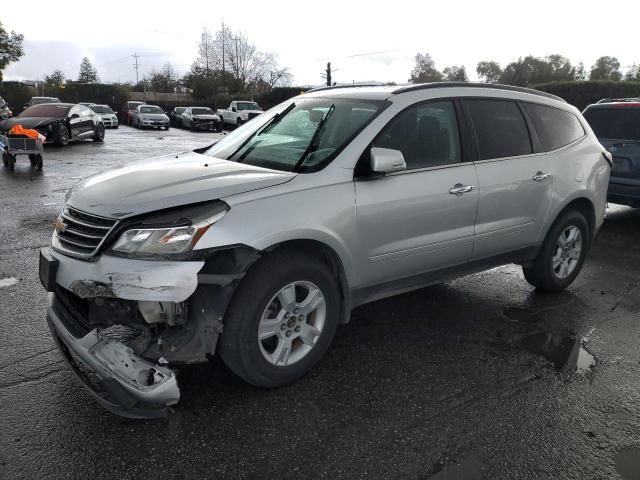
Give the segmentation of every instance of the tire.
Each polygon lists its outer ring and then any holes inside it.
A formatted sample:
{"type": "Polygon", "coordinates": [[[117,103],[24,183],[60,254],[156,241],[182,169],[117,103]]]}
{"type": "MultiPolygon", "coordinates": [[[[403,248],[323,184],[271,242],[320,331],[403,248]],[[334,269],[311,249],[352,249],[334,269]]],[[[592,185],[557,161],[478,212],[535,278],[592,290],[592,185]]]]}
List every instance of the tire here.
{"type": "Polygon", "coordinates": [[[8,166],[8,153],[5,151],[3,151],[2,154],[2,158],[3,166],[6,167],[8,166]]]}
{"type": "Polygon", "coordinates": [[[37,167],[36,166],[36,155],[34,154],[29,154],[28,157],[30,162],[30,166],[33,168],[37,167]]]}
{"type": "Polygon", "coordinates": [[[240,118],[239,117],[236,121],[236,126],[239,127],[244,123],[242,119],[240,118]]]}
{"type": "Polygon", "coordinates": [[[557,292],[566,288],[575,280],[581,269],[591,244],[590,228],[583,214],[574,210],[570,210],[558,217],[548,232],[538,254],[531,267],[523,267],[523,271],[526,281],[538,290],[550,292],[557,292]]]}
{"type": "Polygon", "coordinates": [[[337,327],[340,308],[340,299],[336,280],[326,265],[300,253],[273,253],[253,266],[240,284],[231,302],[224,320],[224,332],[219,341],[219,352],[225,364],[237,375],[252,385],[260,387],[276,387],[284,385],[300,378],[313,368],[329,348],[337,327]],[[298,303],[309,300],[313,288],[319,290],[324,303],[308,312],[308,317],[301,319],[294,303],[290,304],[288,321],[283,306],[275,296],[282,290],[296,293],[298,303]],[[258,333],[262,317],[275,305],[269,316],[281,317],[276,326],[269,326],[271,335],[259,342],[258,333]],[[278,350],[281,345],[290,345],[289,355],[283,355],[284,349],[278,350]],[[300,336],[309,334],[308,341],[303,341],[300,336]]]}
{"type": "Polygon", "coordinates": [[[165,126],[167,127],[164,127],[167,132],[170,128],[169,126],[165,126]]]}
{"type": "Polygon", "coordinates": [[[65,125],[56,125],[53,135],[54,143],[60,146],[65,146],[69,144],[70,138],[70,133],[68,129],[65,125]]]}
{"type": "Polygon", "coordinates": [[[13,171],[15,167],[16,158],[14,155],[8,154],[7,159],[7,166],[9,169],[9,170],[13,171]]]}
{"type": "Polygon", "coordinates": [[[100,123],[95,127],[94,132],[93,141],[96,142],[102,142],[104,141],[105,133],[105,129],[104,124],[100,123]]]}
{"type": "Polygon", "coordinates": [[[43,166],[43,158],[41,154],[36,154],[35,157],[35,166],[37,170],[42,170],[43,166]]]}

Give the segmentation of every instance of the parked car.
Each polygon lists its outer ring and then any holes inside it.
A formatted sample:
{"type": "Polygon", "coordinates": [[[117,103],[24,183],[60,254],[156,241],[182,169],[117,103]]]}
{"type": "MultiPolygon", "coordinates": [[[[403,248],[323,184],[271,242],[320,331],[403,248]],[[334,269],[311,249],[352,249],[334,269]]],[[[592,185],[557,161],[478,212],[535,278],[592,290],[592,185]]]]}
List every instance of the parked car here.
{"type": "Polygon", "coordinates": [[[133,126],[133,119],[134,113],[137,107],[145,104],[145,102],[135,101],[127,101],[122,108],[120,112],[120,123],[126,125],[133,126]]]}
{"type": "Polygon", "coordinates": [[[248,121],[262,114],[263,112],[259,105],[255,102],[247,101],[232,101],[230,104],[228,109],[222,109],[217,112],[222,119],[223,123],[239,126],[248,121]]]}
{"type": "Polygon", "coordinates": [[[104,104],[105,105],[92,104],[89,108],[95,113],[101,117],[103,123],[106,128],[118,128],[119,124],[118,118],[115,113],[108,105],[104,104]]]}
{"type": "Polygon", "coordinates": [[[188,107],[182,114],[182,126],[185,128],[189,128],[192,130],[208,130],[222,132],[222,123],[219,115],[213,112],[213,110],[207,107],[188,107]]]}
{"type": "Polygon", "coordinates": [[[4,120],[12,117],[12,112],[9,107],[9,106],[1,96],[0,98],[0,120],[4,120]]]}
{"type": "Polygon", "coordinates": [[[34,96],[36,97],[32,97],[24,106],[24,110],[31,106],[46,103],[61,103],[60,99],[59,99],[55,97],[40,97],[34,96]]]}
{"type": "Polygon", "coordinates": [[[608,194],[608,202],[640,208],[640,98],[632,98],[630,99],[608,99],[589,106],[584,110],[583,114],[601,143],[613,155],[613,166],[609,183],[608,194]]]}
{"type": "Polygon", "coordinates": [[[349,321],[350,311],[357,305],[508,263],[521,264],[527,281],[541,291],[559,291],[570,285],[579,273],[593,239],[603,222],[611,159],[577,110],[554,95],[522,88],[474,84],[440,83],[413,86],[321,89],[288,100],[206,149],[158,158],[94,176],[71,188],[48,249],[40,251],[40,277],[50,295],[47,321],[66,358],[101,404],[116,413],[137,417],[163,416],[181,397],[173,365],[202,362],[217,353],[232,371],[254,386],[275,387],[294,381],[310,370],[328,350],[338,325],[349,321]]]}
{"type": "Polygon", "coordinates": [[[132,118],[132,123],[133,127],[142,129],[147,128],[163,128],[168,131],[170,127],[169,118],[162,109],[158,106],[144,104],[138,106],[133,113],[132,118]]]}
{"type": "Polygon", "coordinates": [[[169,115],[170,123],[171,126],[178,128],[182,128],[182,114],[186,109],[186,107],[175,107],[171,112],[169,115]]]}
{"type": "Polygon", "coordinates": [[[105,134],[105,129],[100,117],[84,106],[66,103],[52,103],[50,104],[38,104],[28,108],[15,117],[0,122],[0,131],[7,132],[15,125],[19,124],[28,129],[34,129],[46,137],[46,142],[61,145],[67,145],[70,141],[84,139],[92,139],[97,142],[102,142],[105,134]]]}

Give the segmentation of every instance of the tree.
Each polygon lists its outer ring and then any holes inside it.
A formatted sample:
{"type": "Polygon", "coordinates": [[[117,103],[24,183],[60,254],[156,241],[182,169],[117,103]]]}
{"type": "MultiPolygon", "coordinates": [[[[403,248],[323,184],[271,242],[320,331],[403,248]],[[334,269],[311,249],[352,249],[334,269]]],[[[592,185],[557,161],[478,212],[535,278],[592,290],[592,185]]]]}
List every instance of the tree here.
{"type": "Polygon", "coordinates": [[[572,65],[569,59],[558,54],[548,55],[545,60],[548,66],[545,73],[549,75],[549,81],[571,81],[576,79],[576,69],[572,65]]]}
{"type": "Polygon", "coordinates": [[[203,27],[200,42],[198,46],[198,56],[192,67],[193,71],[206,78],[210,78],[216,68],[215,61],[215,46],[213,38],[207,27],[203,27]]]}
{"type": "Polygon", "coordinates": [[[443,74],[435,68],[435,63],[429,53],[422,54],[418,53],[415,57],[416,64],[411,73],[410,82],[414,83],[435,82],[443,80],[443,74]]]}
{"type": "Polygon", "coordinates": [[[443,70],[444,79],[445,81],[460,82],[469,82],[468,78],[466,74],[466,70],[464,66],[459,67],[454,65],[455,66],[447,67],[443,70]]]}
{"type": "Polygon", "coordinates": [[[502,69],[498,63],[493,61],[482,61],[477,64],[476,72],[481,80],[486,83],[497,83],[500,81],[500,77],[502,73],[502,69]]]}
{"type": "Polygon", "coordinates": [[[610,80],[617,81],[621,80],[622,76],[620,69],[620,62],[616,57],[604,56],[597,59],[594,65],[591,67],[590,80],[610,80]]]}
{"type": "Polygon", "coordinates": [[[24,55],[23,44],[24,36],[13,31],[7,32],[0,21],[0,81],[2,81],[2,71],[12,62],[16,62],[24,55]]]}
{"type": "Polygon", "coordinates": [[[575,73],[575,80],[580,81],[584,81],[587,79],[587,75],[585,67],[583,62],[581,61],[578,66],[575,73]]]}
{"type": "Polygon", "coordinates": [[[637,64],[634,63],[627,71],[624,77],[626,81],[636,81],[640,80],[640,69],[637,64]]]}
{"type": "Polygon", "coordinates": [[[175,70],[170,63],[166,63],[160,72],[153,70],[149,76],[148,81],[150,90],[156,92],[161,92],[166,93],[173,92],[174,88],[177,84],[177,75],[175,70]]]}
{"type": "Polygon", "coordinates": [[[97,71],[90,61],[88,57],[84,57],[82,60],[79,71],[78,82],[83,83],[96,83],[99,79],[97,71]]]}
{"type": "Polygon", "coordinates": [[[44,79],[45,85],[49,87],[61,87],[65,82],[65,73],[61,70],[56,70],[50,75],[46,75],[44,79]]]}
{"type": "Polygon", "coordinates": [[[576,75],[576,69],[573,67],[568,59],[560,55],[555,54],[544,58],[540,58],[529,55],[523,58],[519,58],[518,61],[509,63],[503,71],[500,77],[500,82],[512,85],[527,86],[531,84],[539,84],[557,81],[574,80],[576,75]]]}

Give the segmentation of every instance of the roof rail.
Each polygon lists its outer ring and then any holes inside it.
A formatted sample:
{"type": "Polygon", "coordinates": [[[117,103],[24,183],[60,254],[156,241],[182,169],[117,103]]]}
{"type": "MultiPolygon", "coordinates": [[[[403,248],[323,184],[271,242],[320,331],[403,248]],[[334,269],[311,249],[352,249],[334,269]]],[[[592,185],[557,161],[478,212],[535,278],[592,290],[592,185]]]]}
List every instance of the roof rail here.
{"type": "Polygon", "coordinates": [[[326,86],[316,87],[306,91],[305,93],[309,93],[314,92],[328,90],[348,88],[369,87],[377,87],[386,86],[383,84],[378,84],[362,84],[346,85],[342,85],[326,86]]]}
{"type": "Polygon", "coordinates": [[[624,102],[640,102],[640,97],[631,97],[627,98],[604,98],[595,103],[599,104],[603,103],[624,102]]]}
{"type": "Polygon", "coordinates": [[[560,101],[566,103],[566,101],[560,97],[546,92],[523,87],[508,85],[484,83],[472,82],[433,82],[402,87],[393,91],[393,94],[398,94],[417,90],[439,88],[461,87],[472,88],[484,88],[502,90],[515,91],[544,97],[560,101]]]}

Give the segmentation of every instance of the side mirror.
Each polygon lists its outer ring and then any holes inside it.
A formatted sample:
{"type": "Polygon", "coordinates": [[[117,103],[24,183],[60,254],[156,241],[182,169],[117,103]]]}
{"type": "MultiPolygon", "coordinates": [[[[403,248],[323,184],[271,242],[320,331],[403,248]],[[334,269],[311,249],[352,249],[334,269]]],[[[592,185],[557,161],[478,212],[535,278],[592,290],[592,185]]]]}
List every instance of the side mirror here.
{"type": "Polygon", "coordinates": [[[72,114],[70,118],[72,119],[79,118],[80,115],[76,113],[75,113],[73,114],[72,114]]]}
{"type": "Polygon", "coordinates": [[[403,155],[401,151],[392,149],[373,147],[370,152],[371,160],[370,166],[373,172],[385,174],[386,173],[391,173],[406,170],[406,163],[403,155]]]}
{"type": "Polygon", "coordinates": [[[238,111],[237,110],[237,109],[235,106],[230,109],[234,112],[238,111]]]}

